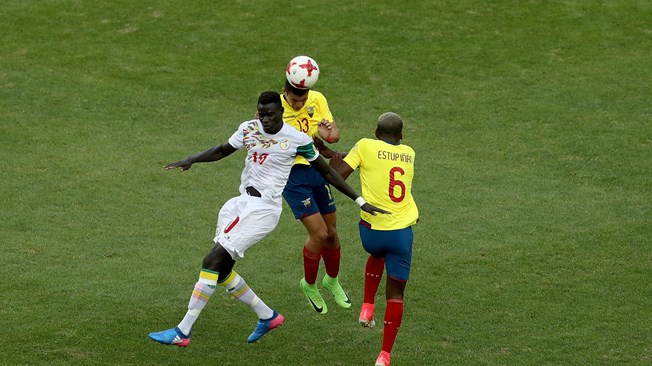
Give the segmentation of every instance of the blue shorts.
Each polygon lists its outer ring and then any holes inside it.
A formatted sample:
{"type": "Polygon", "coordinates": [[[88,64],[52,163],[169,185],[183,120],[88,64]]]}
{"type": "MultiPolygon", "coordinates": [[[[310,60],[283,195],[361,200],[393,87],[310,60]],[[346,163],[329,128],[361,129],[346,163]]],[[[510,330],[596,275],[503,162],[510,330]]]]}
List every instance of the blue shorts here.
{"type": "Polygon", "coordinates": [[[283,192],[283,196],[291,209],[296,219],[300,219],[318,213],[325,215],[336,211],[335,201],[331,191],[330,186],[321,175],[315,169],[308,165],[297,164],[292,167],[288,181],[283,192]]]}
{"type": "Polygon", "coordinates": [[[387,274],[392,278],[401,281],[408,281],[411,267],[413,235],[413,231],[411,226],[403,229],[386,231],[374,230],[369,227],[369,224],[361,220],[359,224],[359,228],[361,241],[364,248],[368,253],[375,257],[384,257],[387,274]]]}

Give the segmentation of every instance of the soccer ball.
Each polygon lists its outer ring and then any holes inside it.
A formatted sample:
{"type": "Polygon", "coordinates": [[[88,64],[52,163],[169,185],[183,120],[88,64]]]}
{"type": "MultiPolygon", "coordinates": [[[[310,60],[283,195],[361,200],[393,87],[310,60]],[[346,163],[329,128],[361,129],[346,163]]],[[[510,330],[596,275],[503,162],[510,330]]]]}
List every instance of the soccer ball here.
{"type": "Polygon", "coordinates": [[[307,56],[297,56],[289,62],[286,68],[286,78],[289,83],[296,88],[301,89],[311,89],[316,83],[319,76],[319,68],[315,60],[307,56]]]}

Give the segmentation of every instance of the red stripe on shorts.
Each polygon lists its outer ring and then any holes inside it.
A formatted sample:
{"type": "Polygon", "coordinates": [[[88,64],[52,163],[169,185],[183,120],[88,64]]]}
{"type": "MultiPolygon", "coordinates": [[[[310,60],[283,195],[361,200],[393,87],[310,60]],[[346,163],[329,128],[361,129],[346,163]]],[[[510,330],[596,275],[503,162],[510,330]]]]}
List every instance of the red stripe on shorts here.
{"type": "Polygon", "coordinates": [[[239,216],[238,216],[225,228],[224,233],[227,233],[232,230],[239,221],[239,216]]]}

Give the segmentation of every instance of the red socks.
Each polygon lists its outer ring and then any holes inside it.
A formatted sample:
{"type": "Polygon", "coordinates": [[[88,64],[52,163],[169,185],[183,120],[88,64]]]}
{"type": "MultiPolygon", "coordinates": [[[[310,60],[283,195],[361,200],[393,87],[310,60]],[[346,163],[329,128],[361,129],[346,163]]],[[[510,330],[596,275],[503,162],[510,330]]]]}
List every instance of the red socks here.
{"type": "Polygon", "coordinates": [[[391,353],[401,322],[403,313],[403,299],[387,299],[387,305],[384,318],[384,327],[383,332],[382,350],[391,353]]]}
{"type": "Polygon", "coordinates": [[[321,253],[313,253],[309,251],[307,247],[304,246],[303,250],[304,264],[304,273],[305,279],[308,284],[315,284],[319,268],[320,259],[323,258],[327,275],[332,278],[337,278],[339,273],[341,256],[340,251],[340,247],[334,249],[323,247],[321,253]]]}
{"type": "Polygon", "coordinates": [[[312,253],[304,246],[303,250],[304,266],[304,273],[305,279],[308,284],[315,284],[319,267],[320,257],[321,259],[321,253],[312,253]]]}
{"type": "Polygon", "coordinates": [[[364,291],[364,295],[363,302],[373,304],[375,303],[375,296],[377,292],[384,270],[384,258],[374,258],[373,256],[369,256],[366,265],[365,270],[364,291]]]}
{"type": "MultiPolygon", "coordinates": [[[[393,347],[402,319],[403,311],[403,299],[388,299],[384,317],[383,339],[382,344],[382,350],[390,354],[393,347]]],[[[364,303],[374,304],[375,298],[384,270],[385,258],[375,258],[369,255],[365,269],[364,292],[364,303]]]]}
{"type": "Polygon", "coordinates": [[[323,247],[321,255],[323,259],[326,272],[329,277],[334,278],[338,277],[340,266],[340,260],[341,256],[340,251],[340,246],[334,249],[323,247]]]}

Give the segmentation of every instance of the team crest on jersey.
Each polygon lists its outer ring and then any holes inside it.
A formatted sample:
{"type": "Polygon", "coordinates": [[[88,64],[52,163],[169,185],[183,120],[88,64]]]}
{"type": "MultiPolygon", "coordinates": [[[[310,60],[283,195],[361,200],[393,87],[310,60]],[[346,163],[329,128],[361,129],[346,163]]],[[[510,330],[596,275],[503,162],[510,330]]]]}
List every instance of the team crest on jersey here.
{"type": "Polygon", "coordinates": [[[304,207],[311,207],[311,199],[309,198],[306,199],[301,201],[303,203],[304,207]]]}
{"type": "Polygon", "coordinates": [[[310,118],[312,118],[314,116],[315,108],[314,106],[308,106],[307,108],[307,112],[310,118]]]}
{"type": "Polygon", "coordinates": [[[282,150],[286,150],[289,149],[290,145],[290,144],[289,140],[285,139],[284,138],[281,142],[280,140],[279,146],[282,150]]]}

